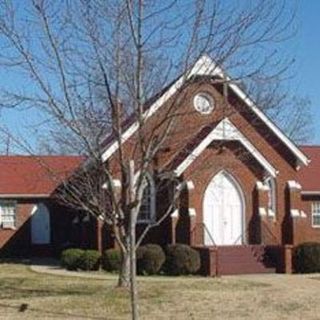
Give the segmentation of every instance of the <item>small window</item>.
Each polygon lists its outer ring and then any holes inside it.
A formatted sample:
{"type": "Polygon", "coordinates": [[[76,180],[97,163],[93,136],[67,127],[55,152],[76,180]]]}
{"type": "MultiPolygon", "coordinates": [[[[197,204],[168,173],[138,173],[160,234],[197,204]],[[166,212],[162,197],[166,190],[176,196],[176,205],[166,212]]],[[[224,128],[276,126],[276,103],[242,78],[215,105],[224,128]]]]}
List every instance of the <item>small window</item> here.
{"type": "Polygon", "coordinates": [[[146,179],[146,185],[144,191],[140,208],[140,211],[138,217],[138,223],[149,223],[155,220],[155,189],[154,184],[152,179],[149,175],[146,179]]]}
{"type": "Polygon", "coordinates": [[[3,228],[13,228],[15,227],[16,213],[16,203],[12,201],[8,201],[4,202],[0,202],[0,218],[1,224],[3,228]]]}
{"type": "Polygon", "coordinates": [[[313,202],[312,205],[312,226],[315,227],[320,227],[320,202],[313,202]]]}
{"type": "Polygon", "coordinates": [[[202,92],[196,95],[193,102],[194,104],[194,108],[200,113],[205,115],[209,114],[213,111],[214,107],[214,101],[212,97],[209,94],[202,92]]]}
{"type": "Polygon", "coordinates": [[[269,177],[265,179],[265,184],[268,188],[268,215],[272,217],[274,217],[276,213],[276,193],[275,182],[274,178],[270,177],[269,177]]]}

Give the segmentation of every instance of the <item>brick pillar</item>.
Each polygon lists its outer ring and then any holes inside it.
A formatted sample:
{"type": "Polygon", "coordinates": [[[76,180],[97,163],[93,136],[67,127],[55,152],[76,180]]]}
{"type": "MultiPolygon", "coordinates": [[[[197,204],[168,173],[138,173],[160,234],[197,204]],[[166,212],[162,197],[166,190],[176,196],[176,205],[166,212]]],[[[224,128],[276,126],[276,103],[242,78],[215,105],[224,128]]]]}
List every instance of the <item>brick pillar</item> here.
{"type": "Polygon", "coordinates": [[[188,196],[188,207],[189,227],[189,235],[190,233],[189,241],[191,246],[199,244],[199,239],[197,238],[199,238],[196,221],[196,217],[195,202],[196,198],[195,187],[192,181],[188,181],[186,185],[188,196]]]}
{"type": "Polygon", "coordinates": [[[102,254],[104,248],[103,243],[103,221],[101,219],[97,218],[96,223],[96,246],[98,251],[102,254]]]}
{"type": "Polygon", "coordinates": [[[175,244],[176,242],[176,229],[179,218],[179,212],[177,208],[171,215],[171,244],[175,244]]]}
{"type": "Polygon", "coordinates": [[[287,207],[289,211],[288,214],[288,228],[290,229],[291,234],[290,244],[294,244],[297,243],[296,235],[298,234],[298,230],[303,218],[306,218],[306,214],[302,211],[300,206],[301,204],[301,185],[295,181],[292,180],[287,182],[287,193],[288,195],[287,202],[288,200],[287,207]]]}
{"type": "MultiPolygon", "coordinates": [[[[97,220],[96,233],[97,244],[97,248],[101,253],[106,247],[113,248],[118,248],[118,244],[115,240],[112,227],[106,224],[104,224],[104,222],[98,218],[97,220]]],[[[118,179],[113,179],[113,184],[115,189],[116,195],[116,196],[120,198],[121,194],[121,181],[118,179]]]]}
{"type": "Polygon", "coordinates": [[[189,211],[189,224],[190,242],[190,246],[198,245],[200,244],[196,242],[199,242],[199,230],[197,230],[196,217],[196,210],[193,208],[189,208],[188,213],[189,211]]]}
{"type": "Polygon", "coordinates": [[[292,259],[293,247],[292,245],[285,245],[283,251],[283,261],[284,273],[289,274],[291,274],[293,271],[293,263],[292,259]]]}
{"type": "Polygon", "coordinates": [[[256,201],[257,211],[256,222],[251,230],[250,230],[253,235],[250,237],[253,241],[251,242],[260,244],[265,242],[266,240],[264,236],[263,228],[263,224],[268,222],[268,195],[269,187],[264,184],[260,181],[257,181],[256,186],[256,201]]]}

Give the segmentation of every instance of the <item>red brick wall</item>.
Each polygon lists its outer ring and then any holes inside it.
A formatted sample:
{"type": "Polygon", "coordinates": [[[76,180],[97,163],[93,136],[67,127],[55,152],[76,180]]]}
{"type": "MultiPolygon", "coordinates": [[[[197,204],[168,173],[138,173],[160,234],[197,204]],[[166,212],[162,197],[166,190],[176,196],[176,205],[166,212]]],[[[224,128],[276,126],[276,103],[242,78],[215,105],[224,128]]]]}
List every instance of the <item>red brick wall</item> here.
{"type": "Polygon", "coordinates": [[[17,205],[16,218],[16,225],[15,229],[0,229],[0,248],[2,254],[24,255],[28,255],[30,251],[30,243],[31,239],[30,234],[30,217],[31,211],[33,207],[33,203],[26,201],[19,201],[17,205]]]}
{"type": "MultiPolygon", "coordinates": [[[[262,170],[254,161],[250,166],[249,164],[252,160],[248,161],[249,163],[244,163],[238,159],[235,153],[235,147],[238,151],[240,147],[235,143],[229,143],[221,153],[218,147],[213,144],[202,153],[193,163],[188,169],[184,176],[185,180],[192,180],[195,186],[195,191],[196,197],[193,205],[196,211],[196,222],[199,226],[203,221],[203,207],[204,195],[207,187],[210,182],[217,173],[222,170],[225,170],[235,178],[243,191],[245,206],[245,223],[248,234],[247,240],[249,243],[253,236],[252,228],[257,212],[257,208],[254,207],[254,198],[256,183],[256,181],[261,179],[262,170]]],[[[202,244],[203,239],[200,234],[193,245],[198,245],[202,244]]]]}
{"type": "Polygon", "coordinates": [[[306,218],[295,218],[294,224],[295,228],[294,239],[294,244],[296,245],[300,243],[307,242],[311,241],[320,242],[320,228],[316,228],[312,227],[312,215],[311,206],[313,201],[320,201],[320,196],[302,196],[301,207],[305,214],[306,214],[306,218]]]}
{"type": "MultiPolygon", "coordinates": [[[[176,118],[174,128],[158,155],[154,166],[155,170],[163,167],[171,168],[181,150],[188,151],[190,141],[207,125],[215,125],[227,116],[240,131],[259,151],[272,165],[279,173],[276,178],[276,215],[275,219],[268,218],[263,220],[263,227],[260,232],[265,232],[268,236],[268,243],[273,244],[279,244],[292,243],[293,239],[290,233],[292,228],[287,190],[287,181],[296,180],[297,174],[296,169],[297,161],[291,151],[284,144],[248,107],[230,91],[228,105],[225,109],[225,102],[221,92],[222,87],[210,84],[210,80],[189,84],[179,95],[172,98],[153,116],[149,119],[145,129],[147,133],[163,120],[173,101],[179,106],[180,117],[176,118]],[[203,91],[214,96],[216,107],[210,115],[201,115],[194,110],[193,103],[193,98],[196,93],[203,91]]],[[[255,194],[255,185],[257,180],[262,180],[265,173],[259,163],[238,143],[227,143],[223,152],[219,154],[219,143],[213,143],[192,164],[183,175],[184,180],[192,180],[195,185],[195,194],[194,205],[197,213],[196,223],[202,222],[202,204],[204,192],[208,184],[216,173],[222,169],[228,170],[240,184],[245,195],[246,211],[246,222],[248,233],[247,238],[248,242],[257,242],[257,237],[253,234],[258,227],[260,219],[258,215],[255,194]]],[[[185,216],[180,217],[178,237],[183,241],[190,242],[190,220],[185,216]]],[[[139,152],[135,135],[125,143],[124,148],[127,155],[133,155],[138,167],[139,161],[139,152]]],[[[295,235],[295,239],[303,238],[304,230],[313,233],[312,228],[306,224],[300,231],[295,229],[300,235],[295,235]]],[[[117,153],[110,161],[111,168],[118,168],[117,153]]],[[[196,244],[201,244],[201,235],[196,240],[196,244]]],[[[187,215],[185,210],[180,210],[181,214],[187,215]]],[[[158,133],[162,130],[164,126],[160,126],[158,133]]]]}
{"type": "Polygon", "coordinates": [[[50,216],[50,233],[51,243],[47,245],[33,245],[31,242],[31,213],[34,206],[44,200],[33,199],[27,200],[17,199],[16,224],[15,229],[6,229],[0,228],[0,251],[1,255],[16,256],[24,256],[39,255],[43,256],[58,255],[65,246],[70,246],[88,248],[98,248],[96,228],[96,222],[95,218],[90,218],[90,221],[76,224],[72,222],[76,215],[81,216],[78,212],[75,212],[63,206],[56,204],[52,201],[48,200],[44,201],[49,210],[50,216]]]}

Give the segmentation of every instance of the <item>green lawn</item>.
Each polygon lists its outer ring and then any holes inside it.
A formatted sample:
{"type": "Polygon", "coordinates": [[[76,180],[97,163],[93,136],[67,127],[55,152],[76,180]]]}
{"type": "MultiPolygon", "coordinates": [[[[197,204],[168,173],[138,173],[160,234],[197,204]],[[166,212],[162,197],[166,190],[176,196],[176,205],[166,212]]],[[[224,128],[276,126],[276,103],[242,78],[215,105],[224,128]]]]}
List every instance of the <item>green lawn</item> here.
{"type": "MultiPolygon", "coordinates": [[[[142,319],[274,319],[320,319],[320,304],[318,303],[320,294],[320,284],[316,276],[254,275],[255,276],[227,277],[218,279],[197,277],[180,277],[176,278],[156,277],[145,278],[139,282],[141,311],[142,319]]],[[[129,312],[128,293],[124,290],[115,288],[116,280],[111,278],[104,280],[85,278],[39,274],[30,270],[28,266],[21,264],[0,264],[0,319],[129,319],[129,312]],[[28,306],[24,312],[18,311],[24,304],[28,306]]]]}

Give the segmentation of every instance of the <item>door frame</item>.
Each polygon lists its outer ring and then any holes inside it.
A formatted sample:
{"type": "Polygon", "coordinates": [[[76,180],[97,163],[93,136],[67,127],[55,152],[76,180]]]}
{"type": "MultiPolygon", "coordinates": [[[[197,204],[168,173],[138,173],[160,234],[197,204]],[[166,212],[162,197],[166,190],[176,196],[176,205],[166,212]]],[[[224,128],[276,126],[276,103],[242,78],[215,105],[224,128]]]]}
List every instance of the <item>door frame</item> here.
{"type": "Polygon", "coordinates": [[[39,202],[34,205],[31,212],[31,240],[31,244],[34,245],[50,245],[52,241],[51,230],[51,215],[49,210],[45,203],[41,202],[39,202]],[[39,243],[35,243],[33,240],[33,223],[32,218],[33,220],[34,214],[42,207],[46,210],[48,217],[48,228],[47,232],[48,236],[48,242],[39,243]]]}
{"type": "MultiPolygon", "coordinates": [[[[228,170],[224,169],[218,171],[212,176],[210,180],[206,186],[203,196],[202,203],[202,221],[203,225],[207,228],[207,227],[204,220],[205,216],[204,209],[205,211],[205,207],[206,193],[210,184],[211,184],[214,178],[220,174],[223,174],[227,176],[231,180],[235,187],[240,197],[242,211],[241,213],[242,217],[241,222],[241,231],[242,229],[241,244],[221,245],[220,246],[244,245],[247,244],[246,229],[246,202],[245,197],[242,186],[241,185],[237,179],[228,170]]],[[[203,244],[206,245],[205,242],[205,234],[203,234],[203,244]]]]}

